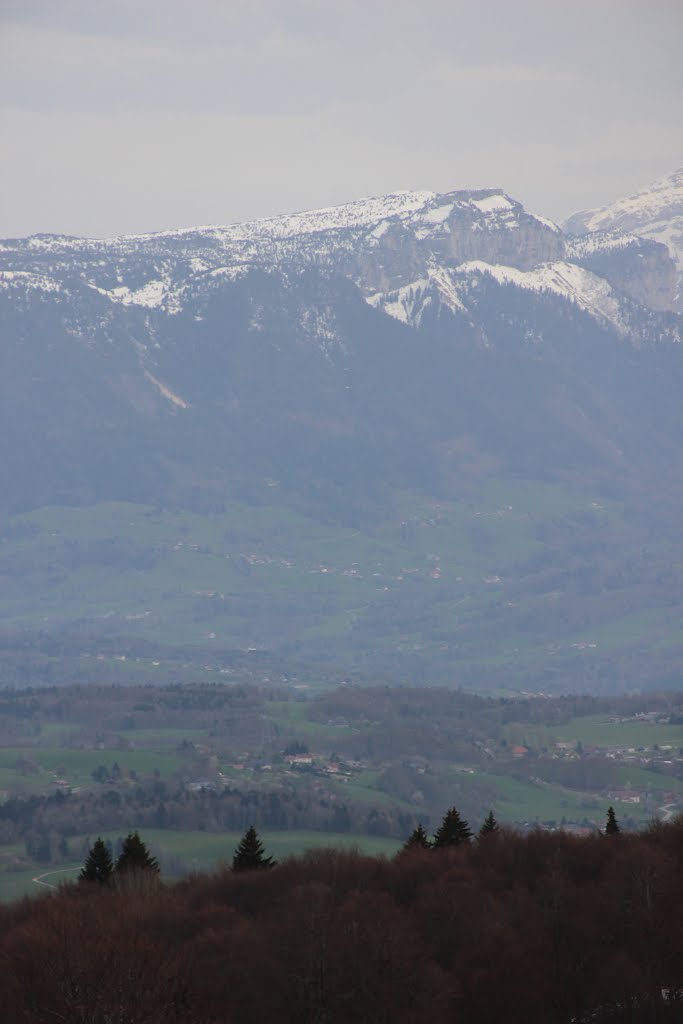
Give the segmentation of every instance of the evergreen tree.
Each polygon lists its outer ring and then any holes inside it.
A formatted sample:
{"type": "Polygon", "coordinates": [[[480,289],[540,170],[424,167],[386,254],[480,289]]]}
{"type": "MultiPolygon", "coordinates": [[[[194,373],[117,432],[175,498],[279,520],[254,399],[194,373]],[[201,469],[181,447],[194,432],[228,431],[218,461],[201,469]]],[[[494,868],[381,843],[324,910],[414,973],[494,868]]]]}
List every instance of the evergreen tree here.
{"type": "Polygon", "coordinates": [[[604,835],[616,835],[620,833],[620,828],[618,824],[614,810],[611,805],[608,809],[604,835]]]}
{"type": "Polygon", "coordinates": [[[111,856],[104,842],[99,836],[89,851],[84,865],[79,874],[79,881],[96,882],[103,886],[109,884],[114,869],[111,856]]]}
{"type": "Polygon", "coordinates": [[[159,875],[159,869],[158,861],[150,855],[145,843],[141,840],[137,831],[129,832],[123,843],[121,852],[116,862],[116,873],[124,874],[136,871],[143,871],[159,875]]]}
{"type": "Polygon", "coordinates": [[[432,844],[434,850],[468,843],[472,836],[468,823],[462,818],[456,808],[452,807],[447,812],[439,828],[435,834],[432,844]]]}
{"type": "Polygon", "coordinates": [[[432,845],[421,823],[419,823],[408,838],[400,851],[404,852],[415,849],[430,849],[432,845]]]}
{"type": "Polygon", "coordinates": [[[494,815],[491,809],[481,826],[478,834],[480,839],[486,836],[498,834],[500,831],[498,823],[494,815]]]}
{"type": "Polygon", "coordinates": [[[233,858],[232,867],[234,871],[242,871],[274,867],[275,863],[271,857],[265,857],[263,846],[253,825],[247,830],[235,851],[233,858]]]}

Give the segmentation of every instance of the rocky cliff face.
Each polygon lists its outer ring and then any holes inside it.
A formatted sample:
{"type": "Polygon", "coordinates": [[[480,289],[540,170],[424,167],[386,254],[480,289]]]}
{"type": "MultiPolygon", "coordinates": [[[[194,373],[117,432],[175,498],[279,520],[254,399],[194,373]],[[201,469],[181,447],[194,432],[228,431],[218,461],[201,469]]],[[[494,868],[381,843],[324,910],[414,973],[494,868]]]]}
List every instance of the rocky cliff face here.
{"type": "Polygon", "coordinates": [[[340,207],[234,225],[167,232],[148,236],[129,236],[103,241],[45,236],[6,242],[2,248],[0,270],[38,274],[57,280],[76,277],[107,294],[115,303],[174,308],[182,301],[182,292],[208,274],[241,272],[248,267],[311,267],[338,272],[353,279],[366,295],[394,289],[424,276],[434,264],[450,268],[475,260],[527,270],[563,258],[564,244],[557,226],[525,211],[521,204],[495,188],[437,194],[430,192],[405,192],[350,203],[340,207]]]}
{"type": "MultiPolygon", "coordinates": [[[[673,296],[669,299],[664,298],[669,294],[668,278],[670,271],[663,268],[663,264],[659,261],[663,276],[655,268],[653,258],[649,272],[653,275],[647,292],[659,302],[669,302],[664,306],[659,305],[652,308],[664,308],[683,312],[683,167],[672,174],[659,180],[633,195],[601,208],[577,213],[571,216],[563,226],[566,234],[585,235],[603,232],[629,234],[652,240],[666,246],[676,266],[676,284],[673,296]]],[[[643,253],[645,262],[649,254],[643,253]]]]}
{"type": "Polygon", "coordinates": [[[661,261],[661,245],[627,244],[617,287],[604,276],[609,245],[577,246],[568,260],[561,232],[496,189],[471,192],[395,194],[331,209],[242,224],[105,240],[43,236],[0,243],[0,480],[0,512],[43,505],[126,500],[206,508],[232,497],[263,495],[273,479],[297,506],[338,519],[342,502],[349,523],[360,509],[384,506],[395,492],[458,494],[474,462],[540,480],[579,472],[587,489],[677,485],[683,478],[681,388],[683,318],[645,308],[624,294],[625,282],[636,289],[639,265],[661,261]]]}
{"type": "Polygon", "coordinates": [[[367,293],[392,291],[425,276],[431,266],[454,268],[471,260],[529,270],[563,258],[564,245],[560,231],[554,224],[528,213],[521,204],[495,188],[452,192],[434,197],[421,208],[407,216],[380,222],[358,240],[354,253],[341,263],[344,271],[353,276],[367,293]]]}
{"type": "Polygon", "coordinates": [[[599,231],[587,235],[571,237],[566,240],[566,252],[568,260],[597,274],[604,278],[617,289],[641,305],[659,311],[674,310],[676,306],[678,284],[676,264],[664,244],[634,235],[599,231]]]}

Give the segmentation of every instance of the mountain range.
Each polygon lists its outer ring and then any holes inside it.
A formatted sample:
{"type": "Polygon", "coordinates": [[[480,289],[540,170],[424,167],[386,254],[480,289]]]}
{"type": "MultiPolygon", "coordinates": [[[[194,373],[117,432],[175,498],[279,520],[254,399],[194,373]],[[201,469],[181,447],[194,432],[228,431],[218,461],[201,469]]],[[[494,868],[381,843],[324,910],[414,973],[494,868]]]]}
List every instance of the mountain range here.
{"type": "Polygon", "coordinates": [[[588,501],[617,501],[633,529],[634,550],[655,534],[677,544],[683,488],[683,290],[683,169],[629,199],[570,217],[562,227],[528,211],[501,189],[399,192],[331,208],[225,226],[209,226],[102,240],[46,235],[0,242],[0,322],[3,340],[0,385],[0,508],[7,524],[44,506],[93,507],[104,502],[127,502],[215,514],[232,501],[279,506],[316,521],[364,532],[390,520],[406,501],[472,502],[492,480],[554,486],[588,501]]]}

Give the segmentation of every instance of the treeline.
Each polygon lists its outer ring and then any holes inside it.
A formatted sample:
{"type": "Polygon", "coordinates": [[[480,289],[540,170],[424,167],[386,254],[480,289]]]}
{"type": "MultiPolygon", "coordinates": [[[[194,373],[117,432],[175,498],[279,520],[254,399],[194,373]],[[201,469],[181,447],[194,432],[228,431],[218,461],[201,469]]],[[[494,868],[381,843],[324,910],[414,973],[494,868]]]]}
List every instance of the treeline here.
{"type": "Polygon", "coordinates": [[[264,1021],[298,1024],[395,1024],[466,1021],[482,1024],[654,1024],[681,1020],[683,1003],[683,818],[639,833],[579,839],[563,833],[534,832],[526,836],[495,830],[472,842],[436,850],[413,848],[389,860],[330,850],[310,852],[265,871],[223,871],[174,884],[124,887],[71,884],[55,893],[0,908],[0,985],[5,1019],[18,1023],[125,1021],[129,1024],[260,1024],[264,1021]]]}
{"type": "Polygon", "coordinates": [[[102,832],[127,831],[132,821],[139,827],[216,832],[242,830],[251,824],[270,831],[308,829],[326,832],[363,834],[401,838],[417,824],[415,814],[393,805],[372,806],[308,789],[257,789],[243,790],[227,787],[218,791],[202,790],[196,792],[157,781],[145,786],[140,785],[121,790],[111,789],[24,799],[13,798],[0,805],[0,843],[24,842],[27,855],[38,864],[60,863],[68,856],[81,857],[82,847],[77,837],[102,832]]]}
{"type": "MultiPolygon", "coordinates": [[[[205,667],[208,663],[217,670],[224,668],[235,672],[241,681],[257,686],[268,680],[274,685],[301,678],[328,679],[317,666],[309,671],[300,661],[268,651],[247,651],[237,648],[213,648],[209,651],[192,645],[163,645],[151,640],[115,631],[122,626],[118,619],[109,631],[93,632],[91,624],[75,625],[69,631],[47,632],[35,629],[9,628],[0,629],[0,687],[7,691],[31,691],[37,693],[45,689],[65,689],[75,686],[117,687],[124,686],[136,687],[143,683],[158,686],[158,678],[145,673],[151,671],[148,662],[154,659],[163,661],[163,677],[166,684],[186,687],[194,678],[200,687],[205,680],[205,667]],[[114,660],[124,654],[126,662],[114,660]],[[101,653],[103,660],[96,659],[101,653]]],[[[329,670],[330,684],[340,679],[340,673],[329,670]]]]}

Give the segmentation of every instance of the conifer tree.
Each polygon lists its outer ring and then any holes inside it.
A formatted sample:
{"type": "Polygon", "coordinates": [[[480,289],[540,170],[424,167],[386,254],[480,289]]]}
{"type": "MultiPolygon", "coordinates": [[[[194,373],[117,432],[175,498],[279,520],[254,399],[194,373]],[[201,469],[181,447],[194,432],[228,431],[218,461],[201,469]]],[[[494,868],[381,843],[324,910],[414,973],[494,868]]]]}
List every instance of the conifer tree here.
{"type": "Polygon", "coordinates": [[[118,874],[124,874],[136,871],[143,871],[159,875],[160,870],[157,860],[151,856],[145,843],[141,840],[137,831],[129,832],[123,843],[122,850],[117,860],[115,869],[118,874]]]}
{"type": "Polygon", "coordinates": [[[611,805],[608,809],[604,835],[616,835],[621,832],[613,807],[611,805]]]}
{"type": "Polygon", "coordinates": [[[404,852],[415,849],[430,849],[432,845],[421,823],[419,823],[413,831],[404,844],[401,851],[404,852]]]}
{"type": "Polygon", "coordinates": [[[462,818],[456,808],[452,807],[447,811],[439,828],[435,834],[432,844],[434,850],[452,846],[457,846],[469,842],[472,836],[468,823],[462,818]]]}
{"type": "Polygon", "coordinates": [[[109,884],[114,869],[111,856],[104,841],[99,836],[89,851],[84,865],[79,874],[79,881],[96,882],[103,886],[109,884]]]}
{"type": "Polygon", "coordinates": [[[263,846],[253,825],[247,830],[235,851],[233,858],[232,867],[234,871],[241,871],[268,868],[275,866],[275,862],[272,857],[265,857],[263,846]]]}
{"type": "Polygon", "coordinates": [[[490,835],[494,835],[500,833],[500,828],[492,810],[491,809],[481,826],[478,835],[480,839],[490,835]]]}

